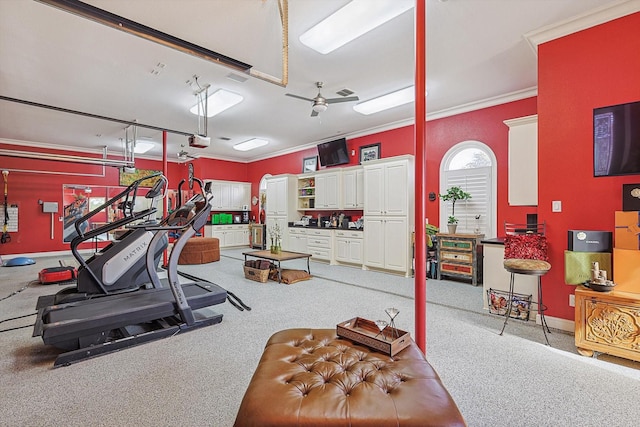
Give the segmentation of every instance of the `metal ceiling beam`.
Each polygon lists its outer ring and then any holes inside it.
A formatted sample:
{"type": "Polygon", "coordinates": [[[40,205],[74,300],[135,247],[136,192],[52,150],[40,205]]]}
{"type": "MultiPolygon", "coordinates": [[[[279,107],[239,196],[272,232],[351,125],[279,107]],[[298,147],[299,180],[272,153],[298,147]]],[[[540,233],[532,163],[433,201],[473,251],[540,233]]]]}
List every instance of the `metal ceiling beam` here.
{"type": "Polygon", "coordinates": [[[43,108],[66,113],[74,114],[86,117],[103,120],[129,125],[136,126],[159,131],[166,131],[170,133],[186,136],[191,136],[194,132],[186,132],[177,130],[173,130],[157,126],[142,124],[135,121],[119,119],[75,110],[43,104],[31,101],[23,100],[0,95],[0,100],[18,103],[36,107],[43,108]]]}
{"type": "Polygon", "coordinates": [[[163,45],[194,56],[222,65],[229,67],[237,71],[248,73],[253,66],[213,51],[179,38],[144,25],[77,0],[35,0],[40,2],[60,9],[113,28],[163,45]]]}

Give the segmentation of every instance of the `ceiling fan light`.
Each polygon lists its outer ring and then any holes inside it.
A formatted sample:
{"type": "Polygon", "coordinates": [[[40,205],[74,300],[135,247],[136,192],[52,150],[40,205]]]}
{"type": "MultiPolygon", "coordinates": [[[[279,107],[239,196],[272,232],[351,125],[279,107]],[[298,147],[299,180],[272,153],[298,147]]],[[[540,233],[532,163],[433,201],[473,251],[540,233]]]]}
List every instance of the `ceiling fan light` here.
{"type": "Polygon", "coordinates": [[[389,109],[415,101],[415,94],[414,85],[406,88],[354,105],[353,108],[356,112],[366,115],[372,114],[389,109]]]}
{"type": "Polygon", "coordinates": [[[236,150],[241,151],[248,151],[268,144],[270,142],[264,139],[259,138],[255,138],[236,144],[232,147],[236,150]]]}
{"type": "Polygon", "coordinates": [[[312,108],[314,112],[320,113],[326,111],[328,107],[326,104],[314,104],[312,108]]]}
{"type": "Polygon", "coordinates": [[[413,0],[354,0],[349,3],[301,35],[299,39],[305,45],[323,54],[329,53],[405,12],[415,6],[413,0]]]}
{"type": "MultiPolygon", "coordinates": [[[[244,98],[240,95],[223,89],[219,89],[208,97],[207,106],[207,117],[211,117],[215,116],[243,101],[244,98]]],[[[198,103],[189,109],[192,114],[199,115],[198,103]]],[[[200,110],[204,110],[202,106],[200,110]]]]}

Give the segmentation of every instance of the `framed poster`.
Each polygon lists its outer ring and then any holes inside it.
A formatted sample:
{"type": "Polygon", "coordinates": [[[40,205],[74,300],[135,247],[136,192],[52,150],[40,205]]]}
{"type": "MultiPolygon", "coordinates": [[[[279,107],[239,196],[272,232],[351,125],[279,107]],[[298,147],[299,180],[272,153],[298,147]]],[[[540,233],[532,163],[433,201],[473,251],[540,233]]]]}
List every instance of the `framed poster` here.
{"type": "MultiPolygon", "coordinates": [[[[157,170],[135,169],[135,171],[131,173],[125,172],[123,168],[119,168],[119,186],[127,187],[137,180],[150,175],[162,172],[157,170]]],[[[140,183],[140,187],[152,187],[161,176],[156,177],[151,179],[145,180],[140,183]]]]}
{"type": "Polygon", "coordinates": [[[359,147],[359,154],[360,164],[367,161],[379,159],[381,154],[381,143],[377,143],[369,145],[359,147]]]}
{"type": "Polygon", "coordinates": [[[312,157],[304,158],[303,163],[302,169],[302,173],[312,172],[317,170],[318,159],[317,155],[312,157]]]}

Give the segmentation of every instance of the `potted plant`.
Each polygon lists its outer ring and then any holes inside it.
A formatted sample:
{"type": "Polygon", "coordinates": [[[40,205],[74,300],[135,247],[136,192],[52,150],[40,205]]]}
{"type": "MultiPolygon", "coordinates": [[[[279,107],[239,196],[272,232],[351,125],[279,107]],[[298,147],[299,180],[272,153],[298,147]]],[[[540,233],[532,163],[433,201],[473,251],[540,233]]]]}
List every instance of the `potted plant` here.
{"type": "Polygon", "coordinates": [[[438,195],[444,201],[452,201],[452,210],[451,214],[448,218],[447,226],[450,234],[455,234],[457,226],[458,220],[455,216],[455,205],[456,201],[461,200],[467,200],[471,198],[470,194],[464,191],[458,186],[453,186],[448,188],[446,193],[438,195]]]}

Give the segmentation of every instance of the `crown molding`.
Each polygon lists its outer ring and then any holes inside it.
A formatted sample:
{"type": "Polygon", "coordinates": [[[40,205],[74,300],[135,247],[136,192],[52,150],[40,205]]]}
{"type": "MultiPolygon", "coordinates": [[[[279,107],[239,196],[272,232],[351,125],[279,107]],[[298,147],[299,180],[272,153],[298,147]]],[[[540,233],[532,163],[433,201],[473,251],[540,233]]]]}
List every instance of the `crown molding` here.
{"type": "Polygon", "coordinates": [[[524,34],[523,36],[533,50],[536,55],[538,54],[538,46],[543,43],[563,37],[573,33],[587,29],[636,12],[640,11],[640,0],[619,0],[613,3],[593,9],[589,11],[571,18],[548,25],[524,34]]]}

